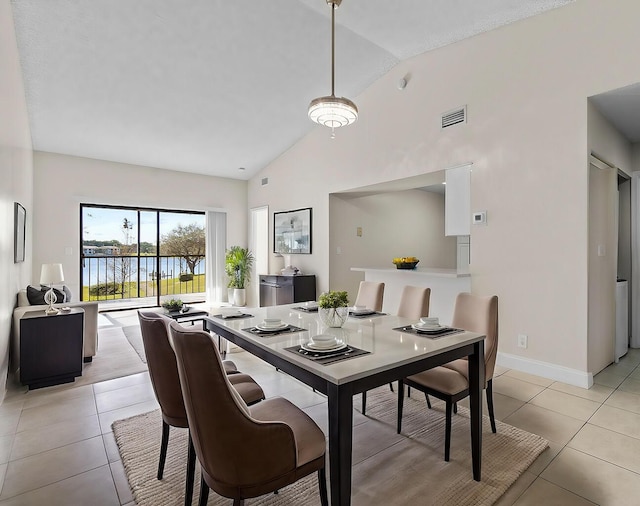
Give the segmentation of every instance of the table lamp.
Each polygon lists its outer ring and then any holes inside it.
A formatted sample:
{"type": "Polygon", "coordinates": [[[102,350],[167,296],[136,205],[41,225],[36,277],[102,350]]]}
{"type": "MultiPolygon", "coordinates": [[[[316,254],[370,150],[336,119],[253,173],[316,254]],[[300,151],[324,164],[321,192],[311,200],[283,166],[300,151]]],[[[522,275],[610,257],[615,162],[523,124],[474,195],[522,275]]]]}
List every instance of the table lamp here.
{"type": "Polygon", "coordinates": [[[50,264],[43,264],[41,270],[40,285],[49,285],[50,289],[45,293],[44,300],[50,306],[44,311],[48,315],[56,315],[60,311],[52,306],[57,301],[57,297],[53,289],[53,284],[64,282],[62,264],[58,263],[52,263],[50,264]]]}

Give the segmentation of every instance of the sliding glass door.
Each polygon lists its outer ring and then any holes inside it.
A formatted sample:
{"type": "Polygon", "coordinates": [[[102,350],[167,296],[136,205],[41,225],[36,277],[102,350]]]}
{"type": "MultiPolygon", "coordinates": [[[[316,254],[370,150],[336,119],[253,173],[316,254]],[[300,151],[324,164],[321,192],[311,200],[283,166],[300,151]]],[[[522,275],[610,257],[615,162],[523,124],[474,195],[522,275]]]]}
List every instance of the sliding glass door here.
{"type": "Polygon", "coordinates": [[[185,302],[204,302],[206,289],[205,254],[205,213],[81,204],[81,260],[82,300],[95,300],[101,302],[101,309],[140,308],[158,306],[163,299],[178,298],[185,302]]]}

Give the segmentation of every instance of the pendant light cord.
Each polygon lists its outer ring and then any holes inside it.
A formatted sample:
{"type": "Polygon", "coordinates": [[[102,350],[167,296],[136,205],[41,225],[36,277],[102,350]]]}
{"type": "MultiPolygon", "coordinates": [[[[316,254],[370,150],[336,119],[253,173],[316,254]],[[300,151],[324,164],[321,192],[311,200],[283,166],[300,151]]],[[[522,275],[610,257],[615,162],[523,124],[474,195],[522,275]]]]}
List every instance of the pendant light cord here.
{"type": "Polygon", "coordinates": [[[332,28],[331,35],[332,39],[331,46],[331,96],[334,97],[335,95],[334,91],[335,73],[335,61],[334,63],[335,57],[335,14],[336,4],[332,2],[331,6],[332,10],[331,19],[332,28]]]}

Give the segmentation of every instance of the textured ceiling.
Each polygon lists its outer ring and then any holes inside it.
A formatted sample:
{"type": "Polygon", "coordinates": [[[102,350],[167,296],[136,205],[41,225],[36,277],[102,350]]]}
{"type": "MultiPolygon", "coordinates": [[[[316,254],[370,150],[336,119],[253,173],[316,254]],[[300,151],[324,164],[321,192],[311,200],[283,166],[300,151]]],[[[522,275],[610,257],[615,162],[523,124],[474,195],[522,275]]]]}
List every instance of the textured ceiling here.
{"type": "MultiPolygon", "coordinates": [[[[324,0],[134,0],[12,0],[18,45],[24,78],[34,149],[94,158],[247,180],[315,127],[305,115],[310,99],[330,93],[330,9],[324,0]]],[[[400,61],[429,50],[565,4],[573,0],[345,0],[336,13],[336,95],[353,98],[400,61]]]]}

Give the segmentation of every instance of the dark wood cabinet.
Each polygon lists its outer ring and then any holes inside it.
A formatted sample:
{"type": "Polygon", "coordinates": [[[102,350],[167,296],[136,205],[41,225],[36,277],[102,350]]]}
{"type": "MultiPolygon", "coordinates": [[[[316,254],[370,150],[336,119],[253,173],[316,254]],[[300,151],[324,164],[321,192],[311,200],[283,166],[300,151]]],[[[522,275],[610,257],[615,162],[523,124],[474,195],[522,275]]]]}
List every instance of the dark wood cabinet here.
{"type": "Polygon", "coordinates": [[[76,376],[82,376],[83,354],[83,344],[84,310],[80,308],[73,308],[67,312],[61,312],[56,315],[48,315],[43,311],[26,312],[20,320],[20,381],[31,389],[39,388],[74,381],[76,376]]]}
{"type": "Polygon", "coordinates": [[[297,275],[293,276],[273,275],[260,275],[260,307],[273,306],[301,302],[316,300],[316,284],[315,275],[297,275]]]}

